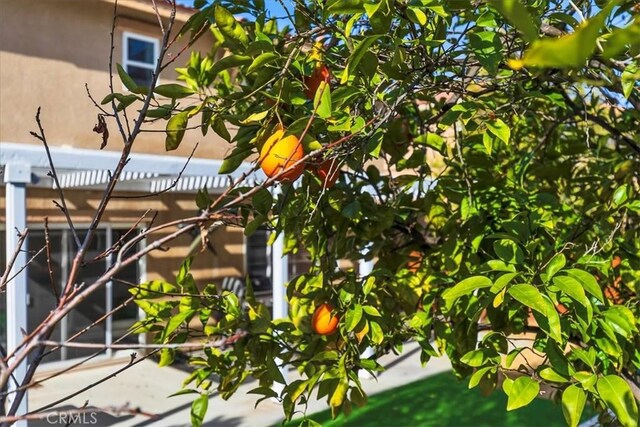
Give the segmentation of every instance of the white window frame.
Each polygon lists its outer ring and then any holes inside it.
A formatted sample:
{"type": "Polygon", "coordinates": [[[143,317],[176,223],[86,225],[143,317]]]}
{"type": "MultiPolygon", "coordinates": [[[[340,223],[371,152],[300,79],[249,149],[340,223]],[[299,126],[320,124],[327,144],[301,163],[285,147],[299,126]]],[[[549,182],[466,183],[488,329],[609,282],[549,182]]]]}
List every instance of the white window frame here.
{"type": "MultiPolygon", "coordinates": [[[[128,74],[128,67],[129,65],[147,69],[153,72],[155,70],[159,56],[159,39],[127,31],[123,31],[122,55],[123,53],[122,64],[124,69],[128,74]],[[148,43],[152,43],[153,47],[153,60],[151,64],[128,59],[129,50],[128,52],[128,39],[136,39],[148,43]]],[[[127,90],[124,86],[123,84],[123,90],[127,90]]]]}

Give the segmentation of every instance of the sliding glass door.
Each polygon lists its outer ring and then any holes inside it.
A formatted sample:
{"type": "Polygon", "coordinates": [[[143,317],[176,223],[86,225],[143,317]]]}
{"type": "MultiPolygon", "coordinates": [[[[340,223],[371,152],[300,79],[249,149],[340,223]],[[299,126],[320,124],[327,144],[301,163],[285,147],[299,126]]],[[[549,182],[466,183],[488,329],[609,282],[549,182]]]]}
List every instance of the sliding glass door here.
{"type": "MultiPolygon", "coordinates": [[[[78,343],[104,344],[116,341],[123,343],[138,343],[138,334],[129,334],[128,329],[138,318],[138,310],[135,304],[131,303],[129,290],[131,286],[137,286],[141,280],[139,264],[134,263],[127,267],[102,289],[92,294],[74,309],[58,324],[51,337],[55,341],[71,340],[78,343]]],[[[44,230],[31,229],[27,243],[30,258],[37,254],[27,268],[28,282],[28,297],[27,306],[28,330],[31,331],[44,320],[55,307],[68,278],[76,243],[67,229],[53,229],[49,231],[50,251],[49,262],[44,249],[46,241],[44,230]]],[[[105,251],[127,233],[127,229],[108,227],[97,230],[85,257],[85,262],[80,268],[76,284],[81,287],[90,285],[106,271],[113,262],[114,255],[110,255],[105,251]]],[[[60,351],[49,354],[45,361],[63,360],[89,356],[97,351],[93,348],[64,347],[60,351]]],[[[4,299],[5,295],[0,293],[0,344],[6,345],[6,303],[4,299]]],[[[0,252],[4,252],[4,230],[0,234],[0,252]]],[[[83,236],[87,230],[78,229],[78,235],[83,236]]],[[[0,264],[4,264],[4,255],[0,264]]],[[[133,231],[129,236],[136,235],[133,231]]]]}

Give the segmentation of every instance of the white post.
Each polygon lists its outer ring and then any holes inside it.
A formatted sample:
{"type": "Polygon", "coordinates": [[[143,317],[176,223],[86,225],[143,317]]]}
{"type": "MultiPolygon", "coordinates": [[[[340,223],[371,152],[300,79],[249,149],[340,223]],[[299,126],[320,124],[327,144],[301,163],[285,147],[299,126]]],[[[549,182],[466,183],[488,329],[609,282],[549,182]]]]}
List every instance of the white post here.
{"type": "MultiPolygon", "coordinates": [[[[113,281],[109,280],[106,284],[105,289],[105,313],[110,312],[113,308],[113,281]]],[[[110,346],[113,342],[113,316],[111,315],[105,319],[105,345],[110,346]]],[[[105,244],[106,248],[111,248],[113,244],[113,233],[112,228],[110,225],[106,227],[106,232],[105,244]]],[[[110,251],[105,260],[105,268],[108,269],[113,264],[113,253],[110,251]]],[[[113,357],[113,349],[109,347],[106,351],[106,357],[113,357]]]]}
{"type": "MultiPolygon", "coordinates": [[[[288,302],[286,298],[286,288],[285,286],[288,281],[288,256],[283,254],[284,244],[284,237],[282,233],[273,243],[271,254],[271,272],[273,299],[273,311],[272,318],[275,319],[283,318],[288,316],[288,302]]],[[[274,389],[279,395],[285,386],[275,382],[274,389]]],[[[287,367],[280,367],[281,372],[286,382],[287,372],[287,367]]],[[[276,358],[276,365],[280,364],[282,361],[276,358]]]]}
{"type": "MultiPolygon", "coordinates": [[[[4,180],[6,184],[5,210],[6,222],[6,248],[7,266],[18,245],[18,232],[22,232],[26,227],[26,185],[31,179],[31,169],[29,164],[20,162],[6,163],[4,180]]],[[[23,340],[22,331],[27,331],[27,269],[25,269],[12,280],[6,287],[7,310],[7,350],[10,354],[23,340]]],[[[27,263],[27,249],[28,245],[25,241],[15,260],[9,276],[10,278],[27,263]]],[[[27,371],[27,364],[25,359],[12,374],[20,384],[24,379],[27,371]]],[[[26,391],[15,415],[22,415],[27,413],[27,401],[28,395],[26,391]]],[[[10,379],[8,387],[9,394],[8,399],[9,407],[11,407],[15,394],[11,392],[17,388],[14,381],[10,379]]],[[[27,427],[27,420],[22,420],[15,423],[15,427],[27,427]]]]}
{"type": "MultiPolygon", "coordinates": [[[[358,266],[359,272],[359,276],[362,277],[369,275],[373,270],[374,263],[373,260],[366,261],[361,259],[358,266]]],[[[361,358],[368,358],[373,356],[374,352],[372,347],[367,347],[360,355],[361,358]]],[[[362,379],[372,379],[373,377],[367,371],[359,370],[358,377],[362,379]]]]}

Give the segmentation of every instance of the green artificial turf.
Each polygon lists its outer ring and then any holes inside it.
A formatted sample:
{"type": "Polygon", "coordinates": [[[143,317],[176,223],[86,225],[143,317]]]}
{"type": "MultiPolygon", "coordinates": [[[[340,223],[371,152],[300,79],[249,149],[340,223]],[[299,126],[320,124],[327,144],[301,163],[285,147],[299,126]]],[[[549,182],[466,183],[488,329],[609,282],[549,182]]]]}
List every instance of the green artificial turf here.
{"type": "MultiPolygon", "coordinates": [[[[349,418],[341,414],[333,421],[329,410],[307,416],[324,426],[411,427],[433,426],[438,427],[449,426],[462,427],[501,426],[534,427],[566,426],[560,405],[549,400],[535,399],[529,406],[510,412],[506,411],[507,396],[499,389],[487,397],[483,396],[477,388],[469,390],[466,381],[458,381],[451,372],[446,372],[371,396],[367,405],[361,408],[355,408],[349,418]]],[[[582,420],[586,420],[595,414],[586,407],[582,420]]],[[[301,420],[296,419],[285,426],[298,426],[301,420]]]]}

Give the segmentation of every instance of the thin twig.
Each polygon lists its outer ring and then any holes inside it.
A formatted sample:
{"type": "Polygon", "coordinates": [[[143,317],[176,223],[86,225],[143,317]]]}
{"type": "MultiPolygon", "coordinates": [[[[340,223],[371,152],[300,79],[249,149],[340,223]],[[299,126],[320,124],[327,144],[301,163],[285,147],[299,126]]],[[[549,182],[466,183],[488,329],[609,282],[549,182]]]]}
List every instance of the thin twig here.
{"type": "Polygon", "coordinates": [[[17,272],[7,279],[3,286],[0,286],[1,291],[2,287],[9,283],[16,277],[32,263],[35,259],[37,257],[46,249],[46,246],[42,246],[22,267],[19,268],[17,272]]]}
{"type": "Polygon", "coordinates": [[[167,192],[174,188],[178,183],[192,158],[194,156],[195,152],[198,147],[199,143],[196,143],[192,151],[189,155],[185,163],[175,179],[169,186],[161,190],[146,194],[142,195],[136,195],[130,196],[124,195],[120,196],[116,195],[113,196],[114,199],[136,199],[153,197],[167,192]]]}
{"type": "Polygon", "coordinates": [[[38,139],[43,143],[49,163],[50,169],[50,175],[54,180],[60,199],[61,209],[66,219],[77,247],[81,245],[79,237],[71,219],[62,187],[61,187],[55,167],[40,118],[41,107],[38,107],[35,119],[40,133],[30,132],[32,136],[38,139]]]}
{"type": "Polygon", "coordinates": [[[54,274],[51,262],[51,247],[49,227],[48,221],[48,217],[44,217],[44,222],[45,245],[46,251],[46,260],[50,283],[52,290],[58,303],[60,297],[54,278],[53,274],[54,274]]]}
{"type": "Polygon", "coordinates": [[[29,230],[27,227],[22,232],[18,232],[18,243],[9,261],[6,266],[5,270],[1,279],[0,280],[0,292],[4,289],[7,283],[9,282],[8,277],[12,269],[16,259],[20,252],[23,244],[28,234],[29,230]]]}

